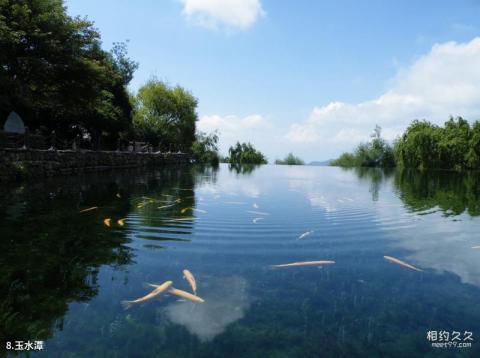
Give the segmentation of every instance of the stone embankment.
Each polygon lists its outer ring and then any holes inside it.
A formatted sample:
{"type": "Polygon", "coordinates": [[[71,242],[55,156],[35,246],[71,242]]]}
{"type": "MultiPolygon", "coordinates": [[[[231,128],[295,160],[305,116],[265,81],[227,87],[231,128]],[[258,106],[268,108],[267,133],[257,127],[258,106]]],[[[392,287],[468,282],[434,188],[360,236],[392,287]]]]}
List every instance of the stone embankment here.
{"type": "Polygon", "coordinates": [[[46,150],[9,149],[0,149],[0,180],[13,180],[26,177],[31,178],[51,177],[53,176],[83,173],[125,168],[153,168],[168,165],[185,164],[190,163],[191,158],[190,155],[183,153],[146,153],[130,152],[98,151],[46,150]]]}

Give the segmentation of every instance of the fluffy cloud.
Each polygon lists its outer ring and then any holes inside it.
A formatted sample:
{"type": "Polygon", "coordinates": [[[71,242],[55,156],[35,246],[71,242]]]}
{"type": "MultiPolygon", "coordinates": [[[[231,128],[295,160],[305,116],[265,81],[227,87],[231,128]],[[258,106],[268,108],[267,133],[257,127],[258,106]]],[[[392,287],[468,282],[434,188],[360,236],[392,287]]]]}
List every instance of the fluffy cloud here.
{"type": "Polygon", "coordinates": [[[321,107],[315,107],[306,121],[292,124],[285,138],[294,143],[311,143],[320,142],[334,145],[339,148],[350,147],[360,141],[367,140],[376,123],[384,129],[383,134],[388,139],[393,139],[404,130],[413,119],[427,119],[438,124],[447,120],[449,115],[460,115],[472,120],[480,118],[480,37],[466,43],[449,42],[435,45],[428,54],[416,60],[410,67],[400,70],[391,82],[390,89],[377,98],[357,104],[333,102],[321,107]]]}
{"type": "Polygon", "coordinates": [[[200,25],[211,28],[216,28],[220,25],[242,29],[246,29],[255,23],[258,18],[264,15],[260,0],[180,0],[183,5],[183,13],[187,18],[200,25]]]}
{"type": "Polygon", "coordinates": [[[205,116],[201,117],[197,124],[197,128],[201,131],[209,133],[217,130],[220,134],[220,150],[224,153],[226,153],[229,146],[233,144],[237,141],[243,142],[252,142],[254,145],[261,144],[262,132],[266,135],[269,134],[273,126],[266,118],[258,114],[254,114],[243,117],[232,115],[223,116],[215,115],[205,116]],[[254,140],[257,139],[258,143],[254,140]]]}

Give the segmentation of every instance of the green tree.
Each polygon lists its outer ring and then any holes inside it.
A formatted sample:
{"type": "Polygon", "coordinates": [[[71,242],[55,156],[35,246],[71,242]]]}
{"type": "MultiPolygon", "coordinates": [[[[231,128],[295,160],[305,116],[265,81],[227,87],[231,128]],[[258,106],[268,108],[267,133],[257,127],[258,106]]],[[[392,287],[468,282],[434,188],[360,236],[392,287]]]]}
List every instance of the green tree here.
{"type": "Polygon", "coordinates": [[[126,87],[137,65],[126,57],[126,46],[117,44],[112,54],[101,49],[100,34],[87,19],[69,17],[62,0],[0,0],[0,118],[4,118],[12,110],[18,112],[32,130],[44,128],[48,130],[56,130],[59,135],[73,137],[77,132],[92,137],[103,136],[112,143],[120,131],[128,131],[131,124],[131,108],[126,87]]]}
{"type": "Polygon", "coordinates": [[[467,167],[472,168],[480,168],[480,122],[476,121],[471,128],[471,132],[468,150],[465,157],[467,165],[467,167]]]}
{"type": "Polygon", "coordinates": [[[471,127],[468,122],[461,117],[454,118],[452,117],[445,123],[444,127],[437,126],[425,121],[415,121],[410,125],[402,136],[395,144],[395,155],[397,163],[403,167],[421,169],[431,168],[444,169],[453,169],[458,170],[470,168],[478,168],[479,164],[480,144],[480,127],[477,121],[471,127]]]}
{"type": "Polygon", "coordinates": [[[265,156],[259,151],[255,149],[251,143],[241,143],[237,142],[235,146],[231,146],[229,149],[229,155],[228,162],[232,164],[267,164],[268,162],[265,156]]]}
{"type": "Polygon", "coordinates": [[[362,143],[357,146],[353,153],[344,153],[338,158],[329,164],[333,166],[356,167],[391,167],[395,166],[394,153],[393,149],[381,136],[381,127],[377,125],[374,129],[374,131],[371,135],[371,141],[367,143],[362,143]]]}
{"type": "Polygon", "coordinates": [[[283,160],[277,159],[275,162],[275,164],[280,165],[303,165],[305,164],[303,160],[296,156],[292,153],[289,153],[283,160]]]}
{"type": "Polygon", "coordinates": [[[442,167],[457,169],[462,169],[467,167],[467,159],[466,155],[469,150],[471,132],[469,123],[461,117],[454,118],[450,117],[449,121],[445,122],[445,126],[441,131],[439,146],[440,151],[439,155],[442,163],[442,167]]]}
{"type": "Polygon", "coordinates": [[[134,99],[134,130],[136,138],[147,142],[154,146],[159,146],[161,150],[169,150],[189,152],[195,139],[195,130],[198,117],[196,112],[197,100],[192,94],[180,86],[172,87],[161,81],[153,79],[140,88],[134,99]]]}
{"type": "Polygon", "coordinates": [[[201,163],[207,163],[216,166],[219,164],[218,143],[219,138],[216,132],[208,134],[201,132],[196,133],[196,138],[192,145],[192,155],[196,162],[201,163]]]}

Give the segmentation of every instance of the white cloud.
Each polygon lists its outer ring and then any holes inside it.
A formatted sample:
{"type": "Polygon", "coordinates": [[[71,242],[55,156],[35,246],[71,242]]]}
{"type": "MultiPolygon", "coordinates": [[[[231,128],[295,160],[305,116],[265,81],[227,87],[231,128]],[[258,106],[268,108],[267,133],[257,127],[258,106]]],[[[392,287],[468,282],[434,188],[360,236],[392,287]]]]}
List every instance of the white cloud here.
{"type": "Polygon", "coordinates": [[[198,130],[209,133],[218,130],[220,134],[220,150],[224,153],[226,153],[229,146],[233,144],[237,141],[244,142],[250,142],[255,145],[261,144],[262,134],[271,135],[270,131],[273,127],[269,120],[258,114],[254,114],[243,117],[241,117],[234,115],[221,116],[219,115],[208,115],[201,117],[197,124],[198,130]]]}
{"type": "Polygon", "coordinates": [[[359,103],[332,102],[322,107],[315,107],[306,121],[292,124],[285,137],[292,143],[316,143],[326,148],[333,146],[338,149],[347,150],[360,141],[367,140],[376,123],[384,129],[383,134],[388,139],[393,139],[407,127],[413,119],[425,119],[438,124],[445,122],[450,115],[460,115],[471,120],[480,119],[480,38],[476,38],[467,43],[448,42],[434,45],[429,53],[415,61],[410,67],[399,70],[386,92],[377,98],[359,103]]]}
{"type": "Polygon", "coordinates": [[[199,25],[211,28],[216,28],[220,25],[241,29],[246,29],[253,25],[259,17],[263,16],[264,12],[261,5],[260,0],[179,0],[183,5],[183,12],[186,17],[199,25]]]}

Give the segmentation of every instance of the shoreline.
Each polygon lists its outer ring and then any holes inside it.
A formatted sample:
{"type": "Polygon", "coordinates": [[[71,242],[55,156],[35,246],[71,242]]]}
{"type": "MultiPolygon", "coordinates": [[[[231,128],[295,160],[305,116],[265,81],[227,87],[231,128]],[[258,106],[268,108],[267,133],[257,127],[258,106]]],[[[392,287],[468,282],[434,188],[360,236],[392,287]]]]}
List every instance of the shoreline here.
{"type": "Polygon", "coordinates": [[[109,151],[98,151],[82,150],[78,151],[68,150],[48,150],[14,149],[7,148],[5,149],[0,149],[0,182],[5,182],[33,178],[42,178],[93,172],[99,172],[120,169],[149,168],[162,167],[166,165],[178,165],[189,164],[191,161],[191,155],[186,153],[148,153],[109,151]]]}

